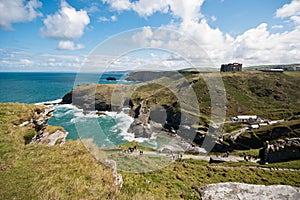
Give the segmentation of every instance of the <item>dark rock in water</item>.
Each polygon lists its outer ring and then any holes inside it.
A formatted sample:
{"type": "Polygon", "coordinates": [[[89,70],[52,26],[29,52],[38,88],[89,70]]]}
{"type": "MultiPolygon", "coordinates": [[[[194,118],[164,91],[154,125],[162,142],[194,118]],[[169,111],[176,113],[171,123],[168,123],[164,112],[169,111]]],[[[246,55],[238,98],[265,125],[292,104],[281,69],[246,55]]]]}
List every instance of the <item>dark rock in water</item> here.
{"type": "Polygon", "coordinates": [[[108,115],[104,112],[99,112],[99,111],[95,113],[99,116],[105,115],[104,116],[108,115]]]}
{"type": "Polygon", "coordinates": [[[109,81],[115,81],[118,80],[114,77],[107,77],[106,80],[109,81]]]}
{"type": "Polygon", "coordinates": [[[135,120],[130,126],[128,130],[129,133],[133,133],[135,136],[135,138],[141,137],[144,138],[150,138],[152,133],[152,131],[150,125],[148,126],[149,125],[145,125],[139,120],[135,120]]]}
{"type": "Polygon", "coordinates": [[[72,102],[72,91],[69,92],[65,95],[64,95],[62,99],[61,104],[71,104],[72,102]]]}

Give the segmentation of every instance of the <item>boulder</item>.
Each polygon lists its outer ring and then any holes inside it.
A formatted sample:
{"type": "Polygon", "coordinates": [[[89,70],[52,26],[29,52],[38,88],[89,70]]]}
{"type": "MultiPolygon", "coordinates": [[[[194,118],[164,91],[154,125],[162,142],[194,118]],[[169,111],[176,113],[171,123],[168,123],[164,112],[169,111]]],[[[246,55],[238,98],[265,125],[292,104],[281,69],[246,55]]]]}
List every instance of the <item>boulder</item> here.
{"type": "Polygon", "coordinates": [[[136,139],[137,138],[141,137],[144,138],[150,138],[152,133],[151,126],[149,125],[144,125],[142,121],[138,120],[135,120],[130,126],[128,130],[128,133],[133,133],[136,139]]]}
{"type": "Polygon", "coordinates": [[[285,200],[289,199],[290,200],[296,200],[300,199],[300,188],[290,186],[286,185],[270,185],[272,186],[258,185],[241,183],[231,182],[227,182],[223,183],[211,184],[198,188],[198,192],[199,192],[202,200],[212,200],[210,199],[219,200],[240,200],[253,199],[257,200],[264,199],[272,199],[277,200],[275,199],[285,200]]]}

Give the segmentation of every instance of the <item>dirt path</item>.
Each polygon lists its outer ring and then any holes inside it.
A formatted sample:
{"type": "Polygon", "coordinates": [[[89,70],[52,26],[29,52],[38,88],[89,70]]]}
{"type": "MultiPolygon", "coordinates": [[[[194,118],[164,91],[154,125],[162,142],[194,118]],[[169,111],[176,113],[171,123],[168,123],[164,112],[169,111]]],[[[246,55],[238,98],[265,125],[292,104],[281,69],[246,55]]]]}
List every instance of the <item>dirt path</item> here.
{"type": "MultiPolygon", "coordinates": [[[[225,158],[220,156],[199,155],[195,155],[179,153],[163,153],[151,151],[143,151],[143,155],[157,155],[169,157],[172,161],[175,161],[182,156],[181,159],[191,159],[198,160],[209,161],[211,157],[216,158],[226,159],[226,161],[235,162],[245,161],[242,157],[238,156],[231,156],[231,155],[225,158]]],[[[271,171],[300,171],[300,169],[286,168],[274,168],[276,167],[271,168],[266,166],[249,166],[245,165],[235,166],[228,166],[212,164],[211,163],[210,167],[217,168],[224,168],[233,169],[243,167],[254,169],[257,169],[271,171]]],[[[138,156],[142,156],[139,151],[136,151],[130,154],[131,155],[138,156]]],[[[256,160],[252,160],[248,162],[256,163],[258,161],[256,160]]]]}

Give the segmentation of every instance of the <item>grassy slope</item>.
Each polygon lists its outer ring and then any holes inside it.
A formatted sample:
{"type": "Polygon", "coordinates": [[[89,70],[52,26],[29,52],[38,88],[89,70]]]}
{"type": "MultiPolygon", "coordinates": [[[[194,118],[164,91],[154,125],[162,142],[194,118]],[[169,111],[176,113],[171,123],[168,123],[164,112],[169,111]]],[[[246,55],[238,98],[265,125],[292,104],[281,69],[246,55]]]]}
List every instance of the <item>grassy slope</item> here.
{"type": "MultiPolygon", "coordinates": [[[[232,181],[261,184],[287,184],[300,187],[300,171],[267,171],[260,169],[250,169],[246,164],[224,165],[213,166],[203,161],[188,160],[184,162],[175,162],[160,170],[155,172],[138,174],[122,172],[124,183],[120,192],[115,192],[112,186],[111,172],[96,163],[95,159],[91,156],[79,141],[68,141],[65,145],[49,147],[42,145],[24,145],[24,135],[32,131],[32,127],[24,127],[14,126],[12,122],[20,122],[24,119],[30,119],[36,106],[19,104],[0,104],[0,111],[1,115],[0,122],[0,195],[2,199],[116,199],[199,199],[199,195],[195,189],[209,183],[232,181]]],[[[299,161],[293,164],[299,167],[299,161]]]]}
{"type": "MultiPolygon", "coordinates": [[[[299,87],[300,77],[300,72],[269,73],[257,71],[245,71],[247,72],[225,73],[221,73],[226,92],[226,120],[237,115],[257,115],[263,118],[272,120],[281,119],[296,121],[300,119],[300,91],[299,87]]],[[[201,130],[206,131],[209,123],[211,108],[211,102],[209,90],[203,76],[219,76],[219,73],[198,74],[192,71],[182,71],[180,76],[176,73],[166,78],[162,78],[149,82],[133,85],[98,85],[96,91],[96,99],[103,99],[107,103],[112,102],[117,105],[121,105],[122,97],[130,98],[136,104],[147,100],[148,104],[146,106],[149,108],[155,104],[166,105],[174,105],[175,102],[179,102],[178,106],[172,108],[174,112],[181,111],[186,113],[187,115],[200,118],[199,123],[201,130]],[[196,93],[199,104],[200,114],[193,115],[195,109],[191,106],[192,104],[191,91],[187,90],[185,82],[191,83],[194,92],[196,93]],[[182,99],[177,99],[181,97],[185,97],[182,99]],[[175,92],[175,94],[171,90],[175,92]]],[[[95,89],[92,85],[83,85],[75,89],[80,94],[84,94],[80,98],[85,98],[93,96],[95,89]]],[[[224,131],[229,132],[242,127],[239,123],[234,126],[231,124],[225,124],[224,131]]],[[[259,133],[265,141],[264,133],[268,134],[274,128],[271,126],[267,126],[259,133]]],[[[249,133],[244,136],[248,137],[249,133]]]]}
{"type": "Polygon", "coordinates": [[[0,181],[0,195],[2,199],[81,199],[95,199],[101,197],[108,199],[114,194],[112,184],[113,184],[110,170],[106,169],[96,163],[96,162],[83,146],[80,141],[68,141],[64,146],[56,146],[50,147],[42,145],[24,145],[24,136],[33,131],[32,127],[24,127],[14,126],[14,124],[18,124],[25,119],[27,120],[31,118],[37,106],[18,104],[0,104],[0,181]]]}
{"type": "MultiPolygon", "coordinates": [[[[300,72],[268,73],[257,71],[246,71],[248,72],[230,73],[231,72],[221,74],[224,84],[226,90],[227,104],[226,114],[228,119],[233,116],[245,114],[251,114],[258,115],[264,118],[271,119],[287,119],[295,115],[300,112],[300,92],[299,88],[300,76],[300,72]]],[[[182,86],[186,82],[197,81],[191,84],[198,98],[200,111],[205,116],[209,116],[211,107],[210,102],[210,94],[202,75],[191,72],[184,72],[181,77],[176,73],[173,78],[167,79],[161,78],[152,82],[133,85],[98,85],[97,88],[92,85],[83,85],[76,88],[77,93],[79,98],[86,99],[95,95],[96,99],[103,99],[108,103],[120,100],[121,96],[126,97],[130,97],[133,101],[137,103],[148,98],[150,108],[152,104],[171,104],[179,100],[177,95],[189,97],[189,90],[182,86]],[[168,81],[173,79],[173,82],[168,81]],[[174,93],[170,89],[176,92],[174,93]]],[[[185,98],[186,102],[179,101],[182,107],[188,108],[189,98],[185,98]]],[[[217,76],[218,73],[212,73],[208,76],[217,76]]],[[[192,112],[192,107],[187,110],[192,112]]]]}
{"type": "Polygon", "coordinates": [[[299,105],[300,101],[300,92],[299,87],[300,77],[300,73],[296,72],[290,73],[266,73],[253,71],[255,72],[235,73],[223,74],[223,78],[229,103],[227,113],[229,117],[239,114],[256,114],[264,118],[275,119],[279,119],[291,117],[300,111],[299,105]]]}
{"type": "Polygon", "coordinates": [[[199,195],[196,190],[199,187],[207,184],[232,181],[230,182],[240,182],[254,184],[263,184],[267,185],[276,184],[286,184],[300,187],[300,171],[274,171],[252,168],[248,167],[247,165],[239,164],[231,166],[229,164],[211,165],[204,161],[187,160],[184,162],[177,162],[172,164],[161,170],[155,172],[143,174],[133,174],[123,173],[124,184],[121,192],[125,192],[134,196],[137,192],[142,193],[149,193],[147,194],[156,198],[154,199],[199,199],[199,195]]]}

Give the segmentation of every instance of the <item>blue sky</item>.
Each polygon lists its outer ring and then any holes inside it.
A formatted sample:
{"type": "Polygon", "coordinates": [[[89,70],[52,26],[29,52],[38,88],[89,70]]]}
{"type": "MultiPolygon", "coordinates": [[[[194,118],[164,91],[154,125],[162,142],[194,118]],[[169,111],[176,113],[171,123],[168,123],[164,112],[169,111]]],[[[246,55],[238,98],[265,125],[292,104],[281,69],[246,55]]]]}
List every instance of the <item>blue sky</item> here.
{"type": "Polygon", "coordinates": [[[188,66],[174,57],[178,56],[193,63],[198,67],[219,67],[220,64],[230,62],[241,62],[246,66],[263,64],[300,63],[300,0],[150,0],[138,0],[134,1],[126,0],[55,0],[51,1],[41,0],[0,0],[0,71],[77,71],[86,64],[91,52],[102,54],[101,60],[94,60],[95,65],[103,67],[109,63],[113,65],[116,70],[128,70],[133,65],[142,65],[141,68],[151,68],[151,65],[155,65],[160,69],[168,68],[173,69],[183,68],[188,66]],[[122,48],[122,44],[115,41],[122,41],[136,44],[131,48],[122,48]],[[204,52],[209,59],[211,64],[204,62],[203,54],[194,52],[204,52]],[[100,43],[108,41],[106,50],[100,43]],[[188,46],[191,41],[197,42],[196,46],[188,46]],[[171,37],[171,31],[176,32],[176,37],[171,37]],[[136,54],[136,48],[142,48],[141,52],[136,54]],[[122,34],[127,30],[131,34],[122,34]],[[114,55],[114,50],[118,50],[118,54],[114,55]],[[203,60],[200,62],[193,62],[196,60],[203,60]],[[167,34],[170,38],[162,36],[167,34]]]}

